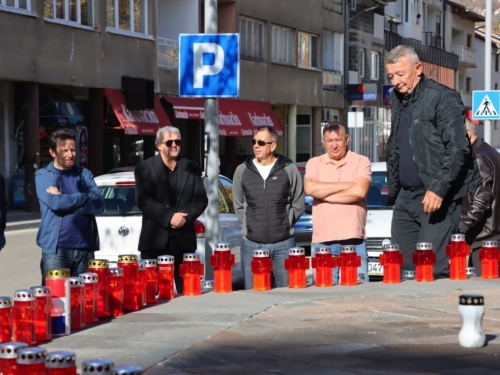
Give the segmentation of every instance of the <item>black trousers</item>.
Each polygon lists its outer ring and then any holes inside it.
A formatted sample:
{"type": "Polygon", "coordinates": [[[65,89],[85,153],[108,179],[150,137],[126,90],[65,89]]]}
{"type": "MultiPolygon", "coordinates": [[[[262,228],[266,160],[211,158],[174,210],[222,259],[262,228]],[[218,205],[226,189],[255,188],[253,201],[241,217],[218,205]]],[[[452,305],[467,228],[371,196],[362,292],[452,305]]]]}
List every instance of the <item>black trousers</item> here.
{"type": "Polygon", "coordinates": [[[163,250],[141,251],[141,259],[157,259],[158,256],[163,255],[173,255],[175,259],[174,268],[174,279],[177,293],[182,294],[183,290],[183,280],[181,276],[180,277],[179,267],[183,260],[183,255],[186,253],[194,253],[197,249],[185,249],[185,246],[179,237],[171,236],[168,240],[167,246],[163,250]]]}
{"type": "Polygon", "coordinates": [[[416,249],[416,244],[420,242],[428,242],[432,243],[433,249],[437,256],[437,260],[434,266],[434,278],[441,278],[449,276],[449,259],[446,254],[446,245],[449,243],[451,234],[457,233],[461,210],[461,198],[457,200],[449,202],[443,204],[439,210],[429,215],[423,211],[423,206],[422,201],[425,195],[425,190],[421,189],[415,190],[405,190],[401,189],[395,202],[393,213],[391,230],[392,242],[399,244],[401,250],[404,255],[404,263],[401,270],[415,270],[412,257],[416,249]]]}

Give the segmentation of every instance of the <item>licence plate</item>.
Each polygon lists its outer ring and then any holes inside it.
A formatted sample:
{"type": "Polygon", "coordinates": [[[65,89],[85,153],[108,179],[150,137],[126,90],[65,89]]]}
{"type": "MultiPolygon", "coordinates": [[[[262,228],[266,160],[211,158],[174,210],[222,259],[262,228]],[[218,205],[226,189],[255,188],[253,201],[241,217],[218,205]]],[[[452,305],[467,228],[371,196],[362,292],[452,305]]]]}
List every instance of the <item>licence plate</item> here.
{"type": "Polygon", "coordinates": [[[368,271],[369,275],[383,275],[383,265],[380,264],[376,262],[369,262],[368,267],[368,271]]]}

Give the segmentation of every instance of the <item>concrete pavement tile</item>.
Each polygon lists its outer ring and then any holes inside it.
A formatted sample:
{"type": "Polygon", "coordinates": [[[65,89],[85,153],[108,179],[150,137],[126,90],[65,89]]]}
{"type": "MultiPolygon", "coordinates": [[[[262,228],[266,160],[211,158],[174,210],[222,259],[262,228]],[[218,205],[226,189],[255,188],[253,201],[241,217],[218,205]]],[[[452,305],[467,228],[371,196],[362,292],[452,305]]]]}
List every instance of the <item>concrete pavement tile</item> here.
{"type": "Polygon", "coordinates": [[[488,375],[497,375],[499,374],[499,370],[485,368],[483,367],[464,367],[466,368],[461,367],[463,368],[459,368],[448,370],[441,370],[440,369],[439,374],[444,375],[469,375],[473,374],[488,375]]]}
{"type": "MultiPolygon", "coordinates": [[[[302,375],[306,374],[323,375],[356,375],[357,373],[347,370],[343,370],[319,366],[312,364],[277,358],[275,361],[264,361],[256,363],[234,364],[223,366],[210,366],[193,369],[194,373],[201,375],[265,375],[273,374],[286,375],[302,375]]],[[[185,371],[190,371],[190,369],[185,369],[185,371]]]]}
{"type": "Polygon", "coordinates": [[[147,369],[143,374],[146,375],[190,375],[195,374],[192,372],[187,372],[174,368],[157,365],[156,365],[147,369]]]}
{"type": "MultiPolygon", "coordinates": [[[[386,361],[370,365],[365,365],[363,364],[350,366],[342,369],[346,369],[355,372],[365,373],[377,375],[381,374],[392,373],[406,374],[412,372],[423,372],[428,371],[441,373],[442,370],[456,369],[461,368],[461,364],[458,364],[454,358],[442,357],[438,357],[414,359],[402,359],[400,356],[399,360],[386,361]]],[[[361,356],[361,354],[353,354],[356,356],[361,356]]]]}
{"type": "Polygon", "coordinates": [[[470,366],[484,367],[499,370],[500,373],[500,353],[497,352],[496,354],[489,354],[479,353],[471,355],[463,356],[458,356],[457,359],[458,362],[462,362],[470,366]]]}

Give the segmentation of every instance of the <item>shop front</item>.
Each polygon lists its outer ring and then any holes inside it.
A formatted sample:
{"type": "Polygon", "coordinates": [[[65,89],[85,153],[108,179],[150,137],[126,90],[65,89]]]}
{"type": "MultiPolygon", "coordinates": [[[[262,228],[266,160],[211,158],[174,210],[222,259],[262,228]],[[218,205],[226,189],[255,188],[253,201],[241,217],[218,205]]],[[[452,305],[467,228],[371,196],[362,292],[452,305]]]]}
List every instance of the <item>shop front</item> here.
{"type": "Polygon", "coordinates": [[[115,168],[124,167],[132,167],[136,165],[141,161],[155,154],[155,139],[158,129],[165,126],[171,125],[169,118],[163,109],[157,95],[154,96],[154,108],[141,110],[130,110],[127,106],[127,102],[122,90],[114,89],[104,89],[103,126],[103,135],[104,153],[102,162],[104,172],[106,173],[115,168]]]}
{"type": "MultiPolygon", "coordinates": [[[[279,136],[283,136],[283,129],[279,120],[269,103],[225,98],[218,100],[219,140],[220,173],[232,179],[236,167],[252,152],[251,140],[255,130],[264,125],[272,126],[276,129],[279,136]]],[[[168,95],[163,95],[164,106],[172,121],[173,125],[180,129],[183,141],[182,145],[183,154],[198,162],[204,168],[204,158],[206,146],[204,141],[205,137],[204,124],[204,99],[198,98],[186,98],[168,95]]]]}

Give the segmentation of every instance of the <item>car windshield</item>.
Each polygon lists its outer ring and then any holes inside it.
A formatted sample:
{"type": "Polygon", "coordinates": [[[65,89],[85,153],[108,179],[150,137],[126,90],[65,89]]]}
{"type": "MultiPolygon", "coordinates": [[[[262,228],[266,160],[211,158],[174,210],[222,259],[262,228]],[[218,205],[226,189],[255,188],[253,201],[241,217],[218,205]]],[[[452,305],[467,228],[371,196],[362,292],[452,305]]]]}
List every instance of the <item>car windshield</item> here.
{"type": "MultiPolygon", "coordinates": [[[[142,214],[136,204],[135,193],[135,186],[133,182],[131,184],[99,186],[99,189],[104,198],[105,208],[104,212],[98,216],[119,216],[140,215],[142,214]]],[[[221,176],[219,179],[219,213],[234,213],[234,209],[232,199],[232,182],[228,179],[221,176]]],[[[203,178],[203,182],[205,183],[205,178],[203,178]]]]}
{"type": "MultiPolygon", "coordinates": [[[[392,207],[387,206],[388,193],[387,182],[387,173],[384,171],[376,171],[372,173],[372,184],[368,193],[367,198],[367,203],[368,209],[387,209],[392,207]]],[[[299,167],[299,171],[303,180],[305,173],[305,168],[299,167]]],[[[306,200],[307,203],[307,197],[306,200]]]]}

